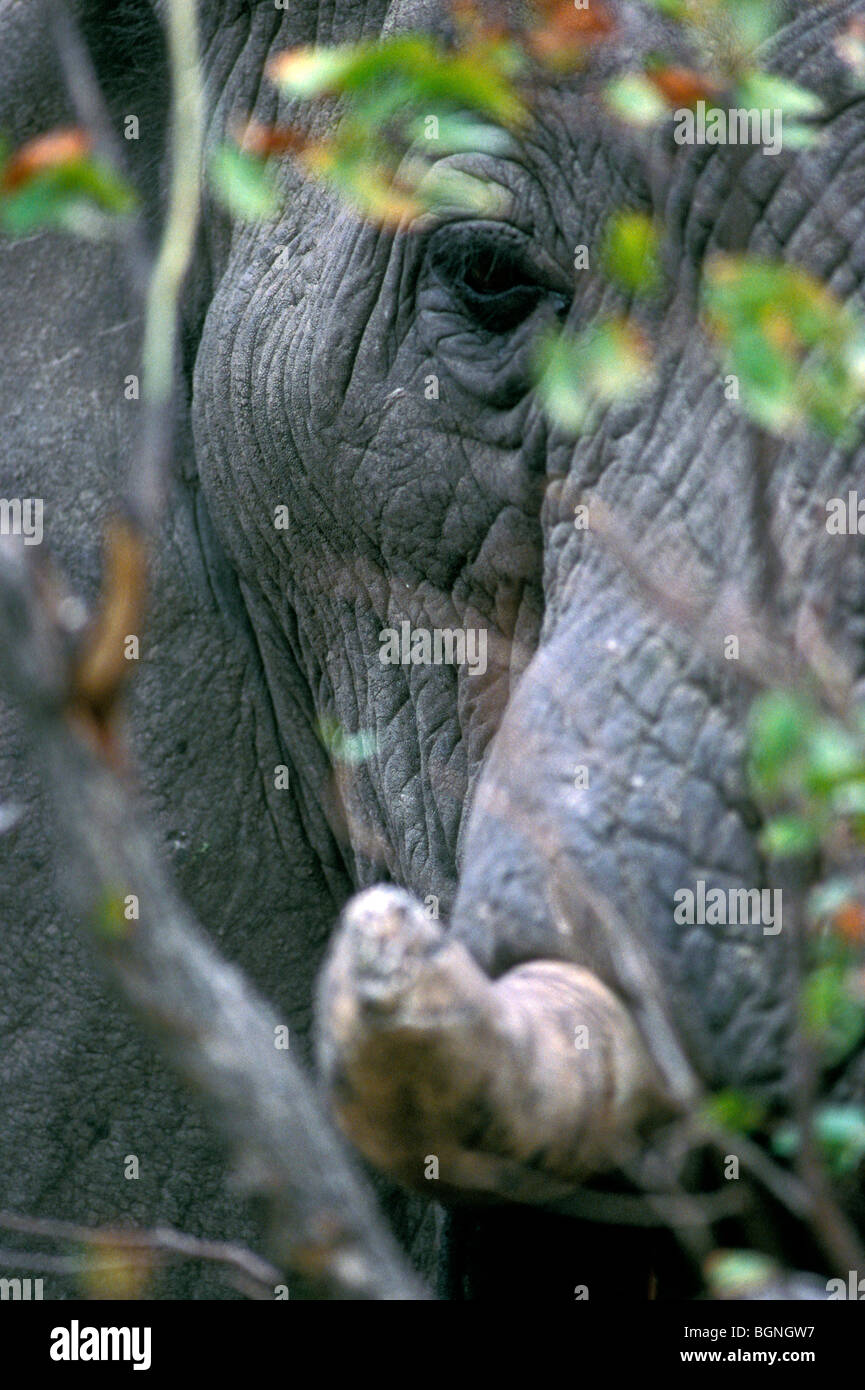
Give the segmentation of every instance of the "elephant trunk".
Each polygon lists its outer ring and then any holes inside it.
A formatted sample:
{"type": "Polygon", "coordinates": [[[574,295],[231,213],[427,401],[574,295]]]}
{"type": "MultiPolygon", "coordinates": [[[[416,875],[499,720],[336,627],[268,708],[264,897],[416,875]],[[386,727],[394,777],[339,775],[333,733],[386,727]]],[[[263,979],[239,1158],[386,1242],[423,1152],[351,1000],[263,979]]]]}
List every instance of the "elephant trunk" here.
{"type": "Polygon", "coordinates": [[[481,1194],[522,1202],[542,1202],[563,1194],[571,1184],[619,1163],[645,1121],[669,1111],[660,1075],[624,1005],[591,971],[563,960],[533,960],[491,981],[460,942],[444,932],[405,891],[381,886],[357,896],[345,910],[321,980],[319,999],[319,1062],[331,1104],[344,1131],[369,1160],[403,1184],[431,1195],[481,1194]]]}

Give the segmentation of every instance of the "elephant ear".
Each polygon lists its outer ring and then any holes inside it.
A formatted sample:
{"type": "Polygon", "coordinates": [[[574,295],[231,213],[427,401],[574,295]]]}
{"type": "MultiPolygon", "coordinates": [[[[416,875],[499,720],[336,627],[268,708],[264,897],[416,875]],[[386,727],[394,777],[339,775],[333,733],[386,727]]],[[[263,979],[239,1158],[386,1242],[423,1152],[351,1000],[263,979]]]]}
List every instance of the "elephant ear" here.
{"type": "MultiPolygon", "coordinates": [[[[347,889],[334,845],[312,849],[295,789],[274,793],[274,768],[287,760],[246,613],[196,487],[188,429],[180,421],[178,475],[151,564],[149,603],[127,714],[135,776],[164,855],[191,907],[286,1017],[301,1051],[317,954],[347,889]],[[329,879],[320,867],[330,854],[329,879]]],[[[37,749],[27,748],[16,711],[2,707],[0,716],[0,1190],[9,1209],[100,1224],[171,1221],[230,1238],[249,1239],[249,1214],[228,1187],[222,1161],[198,1116],[124,1011],[107,996],[75,926],[68,881],[54,879],[57,832],[37,749]],[[138,1181],[126,1181],[128,1156],[136,1157],[138,1181]]],[[[42,502],[46,551],[88,605],[97,598],[105,521],[116,508],[138,442],[141,318],[119,243],[35,228],[16,239],[0,234],[0,413],[0,526],[23,498],[42,502]]],[[[80,0],[73,6],[152,239],[161,220],[168,84],[161,24],[150,0],[80,0]]],[[[79,124],[54,45],[48,9],[0,0],[0,134],[13,151],[39,136],[79,124]]],[[[218,81],[221,56],[229,72],[246,33],[239,5],[222,45],[207,50],[209,93],[218,81]]],[[[160,1294],[189,1292],[180,1275],[160,1283],[160,1294]]],[[[202,1277],[195,1291],[213,1297],[223,1286],[202,1277]]],[[[67,1296],[69,1282],[55,1279],[45,1297],[67,1296]]]]}
{"type": "MultiPolygon", "coordinates": [[[[4,498],[39,496],[44,502],[45,542],[84,593],[92,597],[97,579],[102,520],[120,483],[135,437],[135,385],[126,379],[137,374],[140,330],[118,241],[92,240],[63,231],[38,229],[0,239],[0,337],[3,359],[0,399],[5,432],[0,481],[4,498]]],[[[123,0],[105,18],[105,5],[79,2],[75,12],[115,131],[127,129],[137,138],[121,140],[128,172],[150,227],[157,221],[161,154],[164,147],[167,80],[160,28],[148,4],[123,0]]],[[[15,152],[37,138],[80,125],[58,57],[48,10],[4,0],[0,4],[0,137],[15,152]]]]}

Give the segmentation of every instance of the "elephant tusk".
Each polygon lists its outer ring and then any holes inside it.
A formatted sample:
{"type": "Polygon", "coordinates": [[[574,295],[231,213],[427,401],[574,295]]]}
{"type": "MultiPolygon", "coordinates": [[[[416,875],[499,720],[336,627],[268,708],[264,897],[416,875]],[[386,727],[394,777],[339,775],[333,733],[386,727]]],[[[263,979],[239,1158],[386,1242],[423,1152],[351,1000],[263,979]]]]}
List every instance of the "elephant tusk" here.
{"type": "Polygon", "coordinates": [[[448,936],[410,895],[389,886],[364,891],[345,908],[319,986],[317,1039],[320,1070],[332,1109],[342,1129],[369,1161],[404,1185],[438,1197],[473,1192],[522,1202],[542,1202],[564,1193],[578,1181],[615,1166],[633,1144],[640,1126],[669,1112],[660,1076],[623,1004],[594,974],[567,961],[539,960],[516,967],[494,981],[485,975],[463,945],[448,936]]]}

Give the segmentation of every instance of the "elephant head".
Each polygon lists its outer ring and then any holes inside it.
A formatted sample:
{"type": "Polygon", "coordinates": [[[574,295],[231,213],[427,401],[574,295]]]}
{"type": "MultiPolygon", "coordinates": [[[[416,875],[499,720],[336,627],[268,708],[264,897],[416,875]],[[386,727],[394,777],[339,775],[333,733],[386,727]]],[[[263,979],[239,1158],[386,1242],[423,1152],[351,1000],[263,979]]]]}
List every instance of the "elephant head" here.
{"type": "MultiPolygon", "coordinates": [[[[770,888],[742,766],[744,717],[765,657],[766,600],[791,651],[804,644],[813,612],[856,679],[862,662],[859,538],[838,554],[825,533],[825,500],[857,486],[862,454],[804,436],[759,459],[757,436],[730,395],[695,308],[702,267],[711,252],[747,250],[803,265],[852,302],[862,297],[860,103],[833,46],[855,4],[792,4],[771,58],[777,70],[823,96],[828,112],[820,146],[770,159],[760,148],[679,147],[659,164],[603,111],[584,77],[539,91],[530,127],[507,148],[445,156],[496,192],[495,211],[423,216],[383,230],[286,163],[279,218],[245,225],[210,205],[186,309],[183,373],[189,420],[182,470],[155,575],[152,622],[131,715],[142,782],[182,886],[223,947],[272,993],[304,1039],[327,934],[353,891],[320,988],[321,1061],[338,1113],[367,1155],[422,1190],[428,1155],[440,1157],[442,1187],[533,1201],[611,1163],[623,1139],[708,1087],[749,1086],[773,1103],[790,1094],[795,962],[792,935],[770,922],[680,920],[676,894],[770,888]],[[620,290],[574,262],[621,206],[654,210],[670,237],[671,284],[649,312],[658,370],[636,399],[606,407],[577,439],[550,421],[534,388],[534,348],[545,329],[575,330],[625,306],[620,290]],[[321,737],[335,728],[358,740],[362,757],[321,737]],[[583,1066],[573,1030],[584,1025],[593,1039],[583,1066]],[[784,556],[768,593],[767,553],[784,556]],[[724,660],[729,636],[739,638],[740,661],[724,660]]],[[[48,539],[87,591],[95,580],[95,519],[107,505],[136,420],[121,390],[136,339],[108,285],[113,254],[100,247],[67,250],[51,235],[5,250],[10,323],[44,314],[44,343],[13,333],[6,416],[14,425],[6,489],[45,494],[48,539]],[[58,394],[52,373],[82,344],[58,394]],[[104,448],[84,430],[96,412],[104,448]]],[[[199,1213],[187,1174],[218,1173],[180,1100],[103,1001],[82,962],[73,1025],[28,1021],[45,960],[36,944],[18,954],[7,1037],[34,1039],[9,1056],[10,1095],[34,1089],[67,1148],[62,1162],[52,1137],[30,1173],[6,1172],[13,1202],[80,1202],[101,1175],[96,1211],[199,1213]],[[140,1195],[118,1190],[117,1156],[140,1144],[150,1161],[140,1195]],[[147,1103],[179,1140],[180,1160],[136,1113],[147,1103]],[[86,1115],[63,1107],[97,1056],[86,1115]]],[[[282,49],[448,27],[447,11],[422,0],[286,7],[236,0],[201,7],[210,142],[216,145],[239,115],[268,123],[294,116],[263,72],[282,49]]],[[[117,28],[149,136],[136,172],[148,207],[158,207],[161,45],[154,18],[130,5],[136,24],[117,28]]],[[[8,923],[63,918],[62,898],[45,886],[36,792],[19,792],[25,814],[5,872],[8,923]],[[44,886],[24,889],[21,864],[44,886]]],[[[612,73],[654,49],[662,21],[650,8],[621,4],[615,41],[599,60],[612,73]]],[[[16,120],[21,134],[59,117],[65,100],[46,74],[44,108],[16,120]]],[[[100,72],[115,71],[116,54],[83,5],[100,72]]],[[[34,79],[14,66],[10,122],[34,79]]],[[[39,39],[20,34],[20,50],[47,62],[39,39]]],[[[837,1085],[861,1090],[861,1057],[837,1085]]],[[[409,1215],[421,1246],[432,1247],[429,1224],[409,1215]]],[[[22,24],[11,4],[0,9],[4,33],[22,24]]],[[[134,100],[108,84],[113,113],[134,100]]],[[[6,786],[20,786],[13,740],[6,786]]],[[[31,1146],[21,1109],[12,1131],[31,1146]]]]}
{"type": "MultiPolygon", "coordinates": [[[[394,232],[363,224],[335,198],[292,185],[287,217],[274,234],[235,228],[203,325],[192,394],[197,463],[202,489],[256,629],[270,634],[262,655],[277,710],[285,699],[287,651],[319,717],[374,734],[373,752],[344,782],[344,826],[353,881],[361,887],[383,877],[438,905],[455,939],[493,980],[530,960],[570,961],[625,995],[644,1024],[667,1013],[706,1085],[749,1085],[777,1099],[789,1084],[791,935],[770,924],[678,921],[677,891],[761,889],[769,883],[755,843],[756,816],[742,772],[744,716],[762,654],[748,616],[765,611],[768,550],[785,556],[776,603],[790,625],[806,603],[824,612],[854,672],[860,659],[849,614],[828,601],[824,501],[856,478],[857,458],[812,441],[786,444],[771,458],[768,517],[758,507],[756,436],[733,400],[693,307],[702,264],[712,252],[745,250],[795,261],[855,297],[852,214],[836,220],[814,190],[826,187],[845,210],[856,202],[844,146],[860,116],[850,99],[828,119],[820,150],[775,161],[760,148],[682,147],[662,178],[580,85],[546,91],[528,135],[510,153],[450,156],[503,193],[504,216],[457,215],[394,232]],[[551,425],[531,387],[531,345],[549,324],[578,328],[615,304],[615,291],[594,274],[574,270],[575,248],[594,245],[611,210],[655,206],[675,243],[676,282],[655,317],[661,356],[655,384],[636,401],[608,409],[577,441],[551,425]],[[482,633],[487,669],[412,660],[411,635],[441,629],[482,633]],[[381,661],[384,634],[405,630],[397,665],[381,661]],[[740,663],[725,661],[724,639],[739,634],[740,663]],[[269,523],[282,502],[291,516],[285,533],[269,523]],[[599,901],[613,910],[621,931],[605,927],[599,901]],[[574,524],[580,504],[588,505],[589,526],[574,524]],[[628,950],[643,962],[628,981],[628,950]]],[[[804,6],[777,41],[776,67],[830,101],[841,72],[831,44],[848,8],[804,6]]],[[[624,7],[622,47],[632,54],[656,38],[648,18],[624,7]]],[[[423,26],[427,12],[405,3],[379,15],[380,33],[423,26]]],[[[278,115],[271,93],[253,109],[265,120],[278,115]]]]}

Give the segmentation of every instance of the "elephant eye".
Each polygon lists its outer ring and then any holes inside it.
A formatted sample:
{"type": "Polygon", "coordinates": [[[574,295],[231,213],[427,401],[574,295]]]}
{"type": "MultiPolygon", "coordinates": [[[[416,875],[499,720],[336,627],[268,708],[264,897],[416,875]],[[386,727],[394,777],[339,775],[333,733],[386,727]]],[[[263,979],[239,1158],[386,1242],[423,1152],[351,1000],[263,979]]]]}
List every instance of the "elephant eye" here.
{"type": "Polygon", "coordinates": [[[446,285],[478,326],[490,332],[503,333],[516,327],[531,314],[548,289],[535,278],[525,255],[515,241],[502,235],[469,233],[464,231],[447,238],[432,250],[432,267],[439,280],[446,285]]]}

